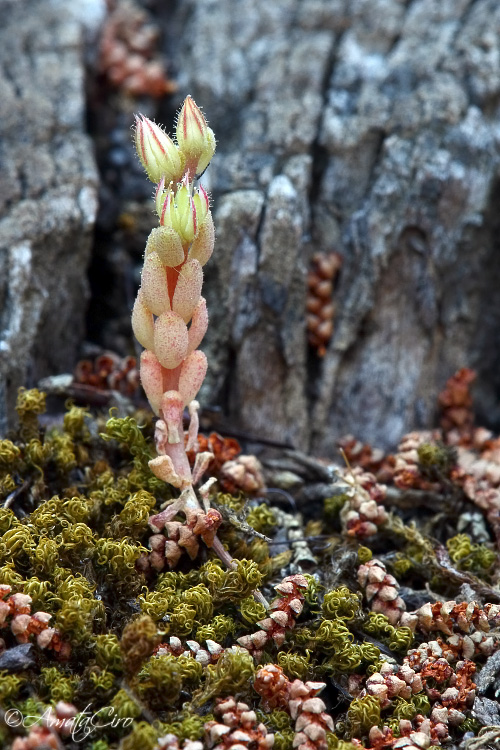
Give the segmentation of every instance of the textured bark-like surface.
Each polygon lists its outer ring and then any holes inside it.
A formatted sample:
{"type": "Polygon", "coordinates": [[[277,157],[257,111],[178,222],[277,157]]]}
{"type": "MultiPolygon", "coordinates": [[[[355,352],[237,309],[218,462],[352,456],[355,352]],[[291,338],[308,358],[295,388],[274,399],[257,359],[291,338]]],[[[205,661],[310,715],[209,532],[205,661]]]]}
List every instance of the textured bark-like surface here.
{"type": "Polygon", "coordinates": [[[220,0],[201,3],[188,0],[169,12],[168,26],[180,72],[181,94],[189,90],[204,108],[219,139],[218,153],[207,175],[214,195],[218,245],[207,271],[209,308],[212,319],[207,346],[211,365],[208,391],[212,401],[220,401],[240,427],[332,455],[336,438],[348,431],[387,448],[407,430],[433,423],[437,393],[453,370],[465,365],[479,370],[478,404],[484,418],[499,422],[498,393],[500,382],[500,254],[498,213],[500,148],[499,106],[500,102],[500,7],[497,0],[280,0],[220,0]],[[306,266],[313,250],[341,252],[344,260],[338,288],[335,333],[323,361],[306,349],[305,312],[306,266]]]}
{"type": "Polygon", "coordinates": [[[82,338],[87,291],[86,272],[91,246],[91,232],[96,212],[97,178],[91,143],[84,133],[84,75],[81,24],[69,18],[63,3],[52,0],[0,0],[0,159],[2,176],[0,186],[0,434],[4,433],[13,416],[13,407],[18,386],[35,384],[39,377],[72,368],[76,350],[82,338]]]}

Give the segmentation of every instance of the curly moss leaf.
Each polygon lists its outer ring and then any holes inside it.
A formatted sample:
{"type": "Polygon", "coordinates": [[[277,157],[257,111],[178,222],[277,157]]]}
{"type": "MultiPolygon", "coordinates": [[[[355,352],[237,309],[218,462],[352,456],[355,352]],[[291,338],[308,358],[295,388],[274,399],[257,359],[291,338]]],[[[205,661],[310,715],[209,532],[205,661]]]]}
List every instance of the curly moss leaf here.
{"type": "Polygon", "coordinates": [[[6,439],[0,441],[0,469],[7,469],[11,470],[18,466],[21,456],[21,449],[10,440],[6,439]]]}
{"type": "Polygon", "coordinates": [[[24,388],[19,388],[17,397],[16,408],[20,424],[20,434],[23,439],[27,440],[38,435],[39,426],[38,425],[38,416],[46,412],[46,394],[36,389],[28,390],[24,388]]]}
{"type": "Polygon", "coordinates": [[[202,717],[196,715],[192,715],[181,721],[170,723],[164,726],[165,734],[173,734],[180,740],[189,740],[194,741],[203,739],[205,732],[204,727],[205,723],[211,719],[208,715],[202,717]]]}
{"type": "Polygon", "coordinates": [[[307,679],[311,664],[310,659],[310,653],[307,651],[305,655],[294,652],[282,652],[284,651],[278,653],[278,665],[282,668],[286,675],[291,680],[298,679],[303,680],[307,679]]]}
{"type": "Polygon", "coordinates": [[[106,433],[101,434],[102,439],[107,440],[115,439],[126,446],[133,457],[134,471],[133,476],[129,476],[129,482],[139,488],[144,488],[152,492],[159,492],[165,496],[167,485],[156,478],[149,468],[148,463],[154,456],[153,451],[148,444],[139,426],[133,417],[120,418],[112,417],[106,422],[106,433]]]}
{"type": "Polygon", "coordinates": [[[247,623],[254,626],[255,624],[266,617],[267,611],[265,607],[262,603],[258,602],[252,597],[248,597],[239,602],[239,613],[242,619],[247,623]]]}
{"type": "Polygon", "coordinates": [[[104,669],[108,669],[115,672],[121,672],[123,669],[123,664],[122,655],[119,642],[117,636],[111,633],[97,635],[95,639],[95,656],[98,666],[104,669]]]}
{"type": "Polygon", "coordinates": [[[17,697],[21,688],[26,682],[26,678],[19,676],[10,674],[6,671],[0,671],[0,704],[4,707],[9,707],[17,697]]]}
{"type": "Polygon", "coordinates": [[[55,702],[61,701],[72,702],[76,686],[79,681],[79,677],[69,676],[65,676],[61,672],[60,668],[56,667],[41,668],[41,676],[42,690],[44,686],[51,700],[55,702]]]}
{"type": "Polygon", "coordinates": [[[322,608],[323,618],[332,620],[341,619],[349,623],[361,615],[360,598],[358,594],[350,591],[347,587],[342,586],[337,589],[325,593],[322,608]]]}
{"type": "Polygon", "coordinates": [[[76,406],[69,401],[66,405],[67,411],[63,419],[64,431],[69,434],[73,440],[86,441],[90,439],[90,432],[85,421],[90,418],[90,414],[87,408],[76,406]]]}
{"type": "Polygon", "coordinates": [[[277,519],[275,515],[268,505],[264,504],[260,504],[250,510],[246,517],[246,523],[257,531],[263,534],[268,534],[277,524],[277,519]]]}
{"type": "Polygon", "coordinates": [[[121,639],[120,646],[125,672],[130,675],[137,673],[145,660],[152,654],[154,649],[158,644],[160,639],[156,625],[149,615],[141,615],[125,626],[121,639]]]}
{"type": "Polygon", "coordinates": [[[360,737],[368,732],[374,726],[379,726],[381,722],[380,704],[377,698],[373,696],[364,696],[366,697],[354,699],[350,705],[347,714],[348,720],[350,727],[352,737],[360,737]]]}
{"type": "Polygon", "coordinates": [[[255,673],[254,660],[247,650],[236,646],[232,647],[225,650],[215,665],[210,665],[206,668],[207,680],[205,687],[202,692],[193,697],[193,705],[200,706],[210,699],[215,696],[226,696],[248,691],[252,685],[255,673]]]}
{"type": "Polygon", "coordinates": [[[233,618],[222,614],[218,614],[207,624],[202,625],[196,629],[196,638],[199,643],[207,640],[212,640],[218,643],[223,643],[228,636],[234,634],[237,628],[237,624],[233,618]]]}
{"type": "Polygon", "coordinates": [[[117,717],[125,719],[131,718],[134,719],[138,718],[142,712],[142,708],[137,702],[133,700],[125,690],[121,689],[115,695],[111,701],[110,705],[114,710],[117,717]]]}
{"type": "MultiPolygon", "coordinates": [[[[140,696],[155,710],[165,710],[172,707],[179,699],[183,684],[183,679],[179,659],[171,654],[166,654],[161,656],[150,658],[138,676],[137,690],[140,696]]],[[[201,666],[191,657],[191,661],[199,667],[199,674],[201,678],[201,666]]]]}
{"type": "Polygon", "coordinates": [[[121,740],[121,750],[153,750],[159,737],[163,735],[163,726],[154,726],[145,720],[141,722],[135,722],[131,733],[121,740]]]}

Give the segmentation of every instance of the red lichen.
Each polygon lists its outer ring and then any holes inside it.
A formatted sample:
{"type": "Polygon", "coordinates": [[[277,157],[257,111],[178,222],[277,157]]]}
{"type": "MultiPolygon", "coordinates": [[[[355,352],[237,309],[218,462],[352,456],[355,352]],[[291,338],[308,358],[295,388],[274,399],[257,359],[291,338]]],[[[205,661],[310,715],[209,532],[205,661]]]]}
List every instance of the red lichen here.
{"type": "Polygon", "coordinates": [[[216,533],[222,521],[221,513],[214,509],[209,509],[206,513],[200,509],[185,509],[186,522],[171,520],[168,507],[165,511],[149,518],[149,526],[155,533],[149,537],[149,544],[151,551],[149,562],[155,570],[162,571],[166,562],[170,568],[175,567],[184,550],[192,560],[197,556],[201,538],[209,548],[213,546],[216,533]],[[166,536],[160,531],[166,531],[166,536]]]}
{"type": "Polygon", "coordinates": [[[258,723],[256,714],[246,703],[238,702],[232,697],[218,698],[216,704],[214,712],[220,721],[213,720],[205,723],[205,735],[208,747],[217,750],[231,750],[231,748],[251,748],[255,750],[268,750],[274,745],[274,735],[269,733],[264,724],[258,723]]]}
{"type": "Polygon", "coordinates": [[[307,278],[308,291],[306,303],[307,317],[307,332],[309,345],[314,348],[320,358],[325,355],[327,346],[333,334],[333,324],[335,313],[335,305],[332,297],[335,282],[342,264],[342,258],[337,252],[323,253],[318,252],[313,255],[311,268],[307,278]]]}
{"type": "Polygon", "coordinates": [[[135,358],[131,356],[122,358],[112,352],[106,352],[92,360],[81,360],[76,366],[74,373],[74,382],[100,390],[115,390],[128,396],[132,396],[136,393],[139,386],[139,376],[135,358]]]}
{"type": "Polygon", "coordinates": [[[443,432],[447,438],[447,442],[454,444],[469,444],[474,423],[473,401],[470,392],[470,386],[476,378],[476,372],[467,368],[462,368],[449,378],[444,389],[440,394],[438,400],[441,411],[441,425],[443,432]]]}
{"type": "Polygon", "coordinates": [[[148,21],[148,14],[134,2],[122,2],[113,5],[113,9],[104,24],[100,42],[98,70],[109,84],[134,96],[146,95],[158,98],[176,91],[177,87],[166,75],[164,64],[156,51],[159,32],[157,27],[148,21]]]}
{"type": "Polygon", "coordinates": [[[280,596],[270,604],[270,615],[256,624],[262,629],[250,635],[241,636],[238,640],[239,644],[250,651],[258,661],[265,646],[269,641],[273,641],[277,646],[281,646],[285,639],[287,630],[294,627],[296,618],[302,612],[304,597],[303,592],[309,587],[306,579],[303,575],[297,574],[284,578],[281,583],[274,587],[280,596]]]}
{"type": "Polygon", "coordinates": [[[351,469],[344,469],[340,473],[346,483],[346,491],[347,499],[340,513],[340,518],[344,530],[347,535],[361,539],[374,535],[378,529],[387,519],[387,514],[384,507],[380,503],[384,500],[387,490],[386,486],[378,483],[374,475],[364,471],[358,467],[351,469]]]}
{"type": "MultiPolygon", "coordinates": [[[[18,643],[28,643],[33,635],[39,648],[53,650],[58,656],[61,661],[69,658],[71,650],[70,644],[62,640],[60,632],[56,629],[48,626],[49,621],[53,618],[51,614],[41,611],[31,614],[31,607],[32,600],[30,596],[22,593],[16,593],[8,596],[11,590],[10,585],[2,584],[0,588],[0,629],[5,628],[10,624],[10,629],[18,643]]],[[[2,648],[5,649],[5,643],[2,639],[2,648]]]]}

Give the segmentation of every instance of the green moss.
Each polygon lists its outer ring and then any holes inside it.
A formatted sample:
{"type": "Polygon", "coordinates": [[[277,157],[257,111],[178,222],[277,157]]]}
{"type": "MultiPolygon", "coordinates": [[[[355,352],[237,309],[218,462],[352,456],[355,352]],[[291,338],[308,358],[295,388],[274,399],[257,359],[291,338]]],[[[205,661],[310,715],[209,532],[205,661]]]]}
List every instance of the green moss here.
{"type": "Polygon", "coordinates": [[[324,514],[327,520],[332,521],[338,518],[339,514],[345,503],[349,501],[350,497],[349,493],[342,493],[325,499],[323,509],[324,507],[324,514]]]}
{"type": "Polygon", "coordinates": [[[152,515],[152,511],[156,504],[156,498],[150,493],[144,490],[142,490],[131,495],[118,515],[114,517],[107,530],[110,536],[117,538],[128,536],[135,540],[139,540],[148,529],[148,519],[152,515]]]}
{"type": "Polygon", "coordinates": [[[414,701],[407,701],[402,698],[398,696],[392,700],[392,714],[393,718],[397,719],[398,721],[404,719],[412,720],[416,716],[418,712],[413,702],[414,701]]]}
{"type": "Polygon", "coordinates": [[[351,703],[348,710],[347,715],[348,720],[352,737],[360,737],[366,734],[374,726],[379,726],[381,723],[380,704],[377,698],[373,696],[364,696],[366,697],[354,699],[351,703]]]}
{"type": "Polygon", "coordinates": [[[234,646],[225,650],[215,665],[209,665],[206,669],[207,678],[205,688],[193,698],[193,705],[200,706],[215,696],[235,695],[241,693],[247,693],[251,688],[255,672],[254,660],[247,650],[234,646]]]}
{"type": "Polygon", "coordinates": [[[164,734],[172,733],[181,741],[186,740],[193,740],[191,741],[202,740],[204,737],[204,726],[205,722],[211,719],[207,716],[191,715],[181,721],[171,723],[164,725],[164,734]]]}
{"type": "Polygon", "coordinates": [[[53,430],[48,435],[45,442],[44,447],[50,449],[50,455],[58,471],[64,474],[69,472],[77,466],[77,462],[75,453],[73,440],[70,435],[53,430]]]}
{"type": "Polygon", "coordinates": [[[163,734],[161,726],[152,726],[148,721],[135,722],[132,731],[132,732],[121,741],[121,750],[153,750],[157,742],[158,737],[163,734]]]}
{"type": "Polygon", "coordinates": [[[210,560],[199,569],[200,580],[206,585],[212,596],[214,603],[231,602],[238,602],[251,595],[253,591],[259,588],[262,583],[264,577],[255,561],[242,559],[243,560],[235,560],[236,569],[226,570],[218,560],[210,560]]]}
{"type": "Polygon", "coordinates": [[[134,700],[133,700],[125,690],[121,689],[114,696],[110,703],[111,707],[115,710],[116,714],[119,718],[127,719],[128,718],[136,719],[142,714],[142,707],[134,700]]]}
{"type": "Polygon", "coordinates": [[[158,657],[151,657],[138,676],[137,689],[141,697],[155,710],[164,710],[169,709],[178,702],[182,690],[199,684],[203,670],[201,665],[192,656],[182,656],[176,657],[171,654],[166,654],[158,657]]]}
{"type": "Polygon", "coordinates": [[[485,545],[477,544],[473,544],[471,538],[465,534],[459,534],[447,540],[446,545],[451,559],[460,570],[472,571],[478,573],[484,572],[492,568],[497,559],[496,552],[485,545]]]}
{"type": "Polygon", "coordinates": [[[364,546],[360,546],[357,551],[359,563],[364,564],[372,559],[373,554],[371,550],[364,546]]]}
{"type": "Polygon", "coordinates": [[[277,519],[275,515],[268,505],[264,504],[260,504],[250,510],[246,517],[246,523],[259,532],[268,535],[277,524],[277,519]]]}
{"type": "Polygon", "coordinates": [[[397,628],[393,626],[385,615],[379,613],[369,612],[366,616],[363,625],[363,629],[368,633],[377,637],[387,644],[391,650],[406,654],[412,644],[415,636],[409,627],[401,627],[397,628]]]}
{"type": "Polygon", "coordinates": [[[452,447],[439,443],[424,443],[417,448],[420,469],[426,474],[435,475],[437,471],[441,474],[448,475],[452,468],[456,465],[457,459],[456,452],[452,447]]]}
{"type": "Polygon", "coordinates": [[[339,739],[333,732],[327,732],[327,750],[359,750],[359,745],[339,739]]]}
{"type": "Polygon", "coordinates": [[[273,750],[292,750],[295,733],[293,729],[283,729],[274,733],[274,741],[273,750]]]}
{"type": "Polygon", "coordinates": [[[21,449],[10,440],[6,439],[0,441],[0,469],[7,469],[11,470],[19,466],[21,455],[21,449]]]}
{"type": "Polygon", "coordinates": [[[106,538],[97,539],[96,546],[96,564],[100,566],[105,566],[116,579],[121,580],[137,576],[135,569],[135,564],[141,555],[149,550],[138,543],[126,538],[117,541],[106,538]]]}
{"type": "Polygon", "coordinates": [[[401,578],[406,575],[406,573],[414,567],[414,563],[407,557],[400,553],[397,553],[391,567],[395,577],[399,580],[401,578]]]}
{"type": "Polygon", "coordinates": [[[10,674],[6,671],[0,671],[0,705],[5,708],[11,706],[13,702],[18,696],[20,689],[27,682],[25,677],[10,674]]]}
{"type": "Polygon", "coordinates": [[[203,642],[209,639],[222,644],[228,636],[235,633],[237,625],[233,618],[229,616],[221,614],[219,614],[214,617],[212,621],[197,628],[196,633],[196,641],[203,642]]]}
{"type": "Polygon", "coordinates": [[[149,615],[142,615],[133,620],[124,628],[120,644],[124,669],[127,675],[133,675],[137,673],[146,659],[152,654],[154,649],[158,644],[160,640],[156,625],[149,615]]]}
{"type": "Polygon", "coordinates": [[[359,595],[350,591],[347,587],[342,586],[325,594],[322,606],[322,613],[324,618],[330,620],[341,619],[346,622],[350,622],[359,617],[361,612],[359,595]]]}
{"type": "Polygon", "coordinates": [[[95,656],[98,666],[104,669],[108,669],[115,672],[121,672],[123,669],[123,662],[120,644],[116,635],[109,633],[97,635],[95,639],[95,656]]]}
{"type": "Polygon", "coordinates": [[[258,602],[252,597],[247,597],[239,602],[239,612],[243,620],[248,624],[255,625],[258,621],[262,620],[266,617],[267,611],[265,607],[262,603],[258,602]]]}
{"type": "Polygon", "coordinates": [[[18,487],[17,483],[13,476],[9,474],[5,474],[0,477],[0,498],[5,498],[18,487]]]}
{"type": "Polygon", "coordinates": [[[19,418],[20,426],[20,434],[23,439],[27,440],[38,435],[38,416],[46,412],[46,394],[36,389],[27,390],[24,388],[20,388],[17,395],[16,410],[19,418]]]}
{"type": "Polygon", "coordinates": [[[85,408],[76,406],[69,402],[66,405],[67,411],[63,418],[64,431],[70,435],[74,440],[78,440],[84,442],[88,441],[90,437],[90,433],[86,422],[90,419],[90,412],[85,408]]]}
{"type": "Polygon", "coordinates": [[[245,504],[245,498],[243,494],[236,496],[232,495],[228,493],[217,493],[215,500],[215,504],[218,505],[225,506],[235,513],[239,513],[244,508],[245,504]]]}
{"type": "Polygon", "coordinates": [[[300,654],[296,652],[287,652],[281,651],[278,655],[278,664],[283,670],[288,678],[292,680],[297,679],[306,680],[311,667],[310,654],[308,651],[304,654],[300,654]]]}
{"type": "Polygon", "coordinates": [[[133,457],[133,471],[129,475],[129,483],[139,489],[145,489],[153,493],[160,493],[163,497],[170,495],[167,485],[156,478],[149,468],[148,463],[154,456],[153,450],[148,444],[137,422],[131,417],[119,418],[111,417],[106,424],[106,432],[100,436],[105,440],[115,439],[120,443],[125,445],[133,457]]]}
{"type": "Polygon", "coordinates": [[[0,541],[0,560],[3,562],[15,561],[23,564],[28,556],[34,551],[36,544],[35,540],[30,530],[26,525],[20,524],[14,526],[4,533],[0,541]]]}
{"type": "Polygon", "coordinates": [[[41,678],[42,684],[48,692],[51,701],[55,703],[61,701],[72,702],[76,686],[78,683],[78,677],[72,676],[66,676],[61,673],[61,669],[56,667],[41,668],[41,678]]]}

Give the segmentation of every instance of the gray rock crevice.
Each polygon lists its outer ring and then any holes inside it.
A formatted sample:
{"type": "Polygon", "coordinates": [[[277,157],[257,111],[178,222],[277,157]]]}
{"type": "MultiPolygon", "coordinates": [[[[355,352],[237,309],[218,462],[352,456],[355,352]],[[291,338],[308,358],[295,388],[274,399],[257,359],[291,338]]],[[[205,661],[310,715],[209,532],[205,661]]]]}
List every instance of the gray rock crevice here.
{"type": "Polygon", "coordinates": [[[86,276],[97,204],[97,177],[92,144],[85,132],[85,111],[82,25],[64,14],[56,2],[18,1],[3,0],[0,4],[2,23],[0,31],[0,157],[2,176],[0,191],[0,433],[4,434],[13,417],[13,410],[18,386],[35,384],[40,377],[72,368],[83,335],[85,307],[88,291],[86,276]]]}
{"type": "Polygon", "coordinates": [[[203,104],[222,143],[208,177],[214,198],[219,248],[233,246],[232,255],[216,251],[207,280],[219,307],[207,339],[209,359],[219,356],[204,397],[220,404],[224,388],[229,418],[240,427],[332,456],[337,437],[349,431],[382,447],[393,446],[405,431],[434,423],[436,395],[457,368],[468,365],[479,370],[478,410],[494,421],[499,384],[499,286],[497,198],[500,157],[498,115],[500,88],[500,8],[491,0],[429,0],[279,1],[270,8],[258,1],[237,3],[190,4],[185,37],[179,41],[181,95],[188,90],[203,104]],[[323,361],[307,350],[305,335],[305,283],[308,259],[314,250],[341,252],[344,262],[336,294],[337,312],[335,332],[323,361]],[[238,274],[220,268],[246,251],[239,249],[243,190],[259,192],[265,217],[250,243],[260,280],[247,282],[252,294],[236,313],[237,326],[218,324],[228,314],[220,279],[231,296],[238,287],[238,274]],[[283,190],[276,211],[273,194],[286,175],[293,189],[283,190]],[[265,268],[275,254],[271,276],[265,268]],[[232,351],[226,360],[216,352],[232,351]]]}

